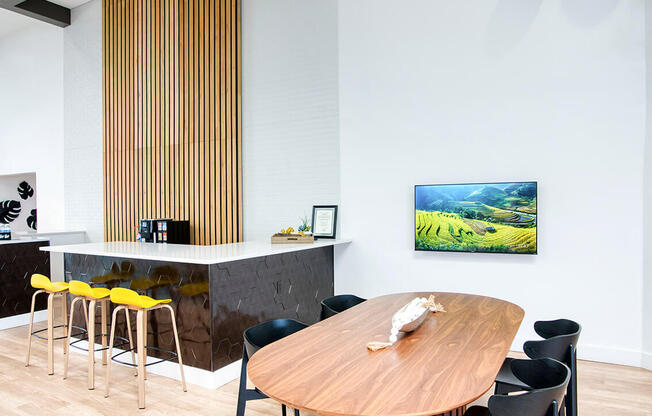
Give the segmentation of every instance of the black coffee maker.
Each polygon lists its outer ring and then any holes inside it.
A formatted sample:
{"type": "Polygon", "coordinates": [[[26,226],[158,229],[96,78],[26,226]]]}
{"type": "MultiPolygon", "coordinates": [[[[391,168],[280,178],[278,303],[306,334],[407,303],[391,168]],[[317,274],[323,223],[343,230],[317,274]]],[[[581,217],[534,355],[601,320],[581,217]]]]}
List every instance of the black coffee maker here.
{"type": "Polygon", "coordinates": [[[190,244],[189,220],[176,221],[168,218],[163,219],[142,219],[140,222],[140,242],[160,243],[181,244],[190,244]]]}

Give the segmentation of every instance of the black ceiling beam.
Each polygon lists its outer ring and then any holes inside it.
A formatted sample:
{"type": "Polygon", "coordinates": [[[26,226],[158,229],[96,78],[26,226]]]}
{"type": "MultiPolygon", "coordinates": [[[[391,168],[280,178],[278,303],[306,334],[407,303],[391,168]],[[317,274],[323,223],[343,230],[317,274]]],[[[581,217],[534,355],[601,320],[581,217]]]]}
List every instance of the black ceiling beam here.
{"type": "Polygon", "coordinates": [[[70,9],[51,2],[46,0],[0,0],[0,7],[27,16],[55,25],[61,27],[65,27],[70,25],[70,9]]]}

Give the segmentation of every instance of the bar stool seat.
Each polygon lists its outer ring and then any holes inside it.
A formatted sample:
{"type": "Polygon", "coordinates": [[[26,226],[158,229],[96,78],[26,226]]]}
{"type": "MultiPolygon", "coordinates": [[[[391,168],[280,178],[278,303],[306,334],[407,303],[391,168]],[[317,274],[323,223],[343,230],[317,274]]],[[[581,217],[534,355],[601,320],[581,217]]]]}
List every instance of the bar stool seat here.
{"type": "Polygon", "coordinates": [[[45,291],[57,293],[65,291],[69,289],[69,283],[65,282],[53,282],[47,277],[43,275],[39,274],[34,274],[31,278],[31,285],[33,288],[45,290],[45,291]]]}
{"type": "MultiPolygon", "coordinates": [[[[26,367],[30,366],[31,342],[33,336],[48,341],[48,375],[54,375],[54,364],[53,341],[66,339],[68,335],[67,312],[67,295],[69,287],[68,283],[64,282],[52,282],[48,277],[41,274],[33,274],[30,279],[30,283],[33,288],[38,289],[33,295],[31,305],[28,332],[26,359],[26,367]],[[33,331],[33,320],[35,308],[36,296],[45,292],[48,295],[47,306],[48,321],[46,329],[33,331]],[[62,306],[63,324],[54,326],[54,309],[53,302],[54,296],[62,296],[62,306]],[[64,335],[59,337],[54,337],[54,328],[63,328],[64,335]],[[43,337],[38,334],[47,330],[47,337],[43,337]]],[[[67,352],[65,344],[64,346],[64,355],[67,352]]]]}
{"type": "Polygon", "coordinates": [[[171,302],[171,299],[167,299],[157,300],[145,295],[140,295],[133,290],[122,288],[116,288],[111,291],[111,302],[131,306],[137,308],[148,309],[160,304],[166,304],[171,302]]]}
{"type": "MultiPolygon", "coordinates": [[[[172,299],[154,299],[148,296],[141,295],[131,289],[121,288],[113,288],[110,293],[110,301],[118,305],[114,310],[112,315],[109,346],[109,355],[112,359],[108,362],[106,374],[106,388],[105,397],[109,396],[111,360],[119,362],[116,357],[128,351],[125,351],[114,356],[112,355],[117,313],[124,309],[129,326],[129,310],[137,311],[137,323],[136,327],[137,339],[137,364],[131,364],[137,367],[138,387],[138,409],[145,409],[145,387],[144,382],[146,375],[145,366],[177,358],[178,360],[183,392],[187,391],[180,348],[175,315],[173,308],[169,304],[172,299]],[[146,346],[147,328],[147,312],[165,308],[169,312],[173,329],[176,352],[155,348],[157,351],[170,354],[170,358],[166,358],[147,364],[146,346]]],[[[130,350],[132,357],[132,362],[135,361],[133,346],[130,350]]],[[[129,327],[127,332],[131,332],[129,327]]]]}

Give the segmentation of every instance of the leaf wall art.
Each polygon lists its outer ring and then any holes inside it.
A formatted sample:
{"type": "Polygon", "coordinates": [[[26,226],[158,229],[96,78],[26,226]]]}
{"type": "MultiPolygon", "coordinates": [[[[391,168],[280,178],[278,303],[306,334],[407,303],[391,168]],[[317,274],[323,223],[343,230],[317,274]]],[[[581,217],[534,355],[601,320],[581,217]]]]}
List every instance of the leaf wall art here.
{"type": "Polygon", "coordinates": [[[38,229],[37,228],[37,211],[36,209],[32,209],[29,216],[26,221],[28,226],[34,230],[38,229]]]}
{"type": "Polygon", "coordinates": [[[21,211],[21,205],[19,201],[11,200],[0,201],[0,223],[4,224],[8,224],[12,222],[17,219],[21,211]]]}
{"type": "Polygon", "coordinates": [[[20,197],[24,200],[28,199],[34,195],[34,191],[32,187],[29,185],[27,181],[22,181],[18,186],[17,190],[20,197]]]}
{"type": "Polygon", "coordinates": [[[36,174],[32,172],[7,175],[0,175],[0,225],[8,225],[13,233],[34,233],[37,229],[37,203],[36,174]]]}

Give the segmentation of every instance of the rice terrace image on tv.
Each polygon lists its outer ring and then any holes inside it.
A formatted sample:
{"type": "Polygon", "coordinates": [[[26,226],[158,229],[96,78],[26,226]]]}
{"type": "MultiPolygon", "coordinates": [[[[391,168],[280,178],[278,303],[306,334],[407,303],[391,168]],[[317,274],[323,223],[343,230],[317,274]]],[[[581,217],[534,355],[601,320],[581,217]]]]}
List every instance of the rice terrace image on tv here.
{"type": "Polygon", "coordinates": [[[537,182],[512,182],[510,183],[492,183],[449,185],[419,185],[415,187],[415,250],[533,254],[537,254],[537,182]]]}

